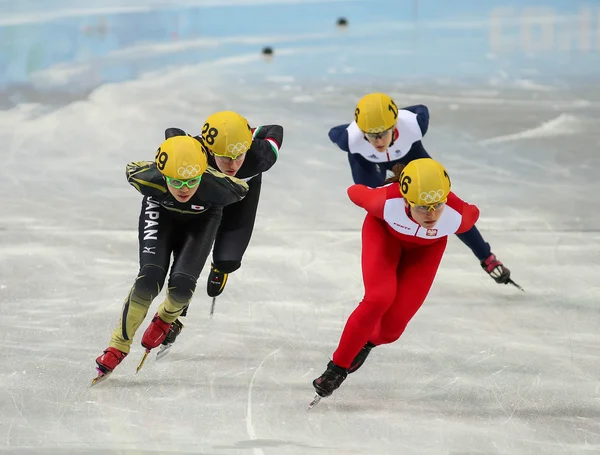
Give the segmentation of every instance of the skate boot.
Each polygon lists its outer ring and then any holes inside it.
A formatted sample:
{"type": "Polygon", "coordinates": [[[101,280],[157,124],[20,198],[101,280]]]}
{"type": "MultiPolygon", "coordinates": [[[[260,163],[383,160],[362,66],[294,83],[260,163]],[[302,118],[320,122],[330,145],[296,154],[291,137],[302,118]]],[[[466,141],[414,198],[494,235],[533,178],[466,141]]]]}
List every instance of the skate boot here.
{"type": "Polygon", "coordinates": [[[510,270],[504,266],[502,262],[498,260],[496,256],[492,252],[485,261],[481,261],[481,265],[484,270],[499,284],[511,284],[523,291],[523,288],[513,281],[510,276],[511,274],[510,270]]]}
{"type": "Polygon", "coordinates": [[[103,353],[103,354],[96,359],[98,373],[107,374],[112,372],[122,361],[127,355],[126,353],[122,352],[117,349],[113,347],[108,347],[103,353]]]}
{"type": "Polygon", "coordinates": [[[207,293],[209,297],[216,297],[220,295],[223,291],[227,281],[228,273],[224,273],[215,268],[212,263],[210,273],[208,278],[207,285],[207,293]]]}
{"type": "Polygon", "coordinates": [[[143,335],[141,343],[144,348],[148,351],[160,345],[164,340],[169,332],[171,325],[172,324],[162,321],[159,317],[157,312],[146,330],[143,335]]]}
{"type": "Polygon", "coordinates": [[[162,343],[162,345],[166,345],[174,343],[176,339],[181,332],[184,326],[179,320],[180,319],[176,319],[169,327],[169,331],[166,336],[162,343]]]}
{"type": "Polygon", "coordinates": [[[334,364],[333,361],[330,361],[325,372],[318,378],[313,381],[313,385],[317,394],[321,397],[329,397],[343,382],[346,379],[348,372],[347,370],[334,364]]]}
{"type": "Polygon", "coordinates": [[[360,352],[355,356],[349,369],[348,370],[348,374],[352,373],[356,371],[363,365],[371,350],[375,346],[372,342],[367,342],[360,352]]]}
{"type": "Polygon", "coordinates": [[[178,318],[170,325],[168,333],[163,341],[157,354],[157,360],[165,356],[168,352],[172,346],[178,336],[181,332],[184,326],[178,318]]]}
{"type": "Polygon", "coordinates": [[[145,348],[145,352],[136,369],[136,375],[141,370],[151,350],[160,345],[164,340],[169,332],[171,325],[160,318],[156,312],[150,324],[144,333],[142,338],[141,345],[145,348]]]}
{"type": "Polygon", "coordinates": [[[127,354],[113,347],[108,347],[96,360],[97,365],[96,370],[98,374],[92,381],[91,385],[93,386],[107,379],[115,368],[120,364],[127,354]]]}

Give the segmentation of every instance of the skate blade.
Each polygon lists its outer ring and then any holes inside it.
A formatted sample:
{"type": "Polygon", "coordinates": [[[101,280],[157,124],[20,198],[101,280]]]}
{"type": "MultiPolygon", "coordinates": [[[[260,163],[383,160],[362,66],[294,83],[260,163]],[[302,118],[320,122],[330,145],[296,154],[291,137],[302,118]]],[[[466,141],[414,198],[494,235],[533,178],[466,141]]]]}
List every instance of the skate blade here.
{"type": "Polygon", "coordinates": [[[507,284],[511,284],[523,292],[525,292],[523,288],[511,279],[510,278],[507,282],[507,284]]]}
{"type": "Polygon", "coordinates": [[[309,411],[313,408],[320,402],[323,397],[317,394],[315,394],[315,396],[313,400],[309,403],[307,411],[309,411]]]}
{"type": "Polygon", "coordinates": [[[159,360],[165,356],[169,353],[173,343],[170,343],[166,345],[161,345],[161,346],[157,354],[156,359],[159,360]]]}
{"type": "Polygon", "coordinates": [[[91,386],[89,387],[92,387],[106,380],[110,376],[111,372],[107,373],[101,373],[99,372],[98,376],[91,381],[91,386]]]}
{"type": "Polygon", "coordinates": [[[143,356],[137,367],[136,371],[136,375],[141,370],[147,358],[150,351],[149,349],[146,349],[146,351],[143,356]]]}
{"type": "Polygon", "coordinates": [[[211,306],[210,313],[209,317],[212,319],[214,314],[216,299],[216,297],[213,297],[211,306]]]}

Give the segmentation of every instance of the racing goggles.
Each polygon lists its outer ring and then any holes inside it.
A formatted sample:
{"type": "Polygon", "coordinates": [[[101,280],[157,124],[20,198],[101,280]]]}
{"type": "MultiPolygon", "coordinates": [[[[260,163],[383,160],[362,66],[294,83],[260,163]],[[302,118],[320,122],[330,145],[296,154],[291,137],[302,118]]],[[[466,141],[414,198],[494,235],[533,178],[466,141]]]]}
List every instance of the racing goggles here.
{"type": "Polygon", "coordinates": [[[229,162],[233,161],[234,162],[238,162],[243,159],[247,152],[242,153],[233,158],[229,156],[215,154],[213,151],[213,154],[215,158],[215,160],[218,160],[222,162],[229,162]]]}
{"type": "Polygon", "coordinates": [[[388,134],[389,133],[393,131],[394,127],[392,127],[382,132],[376,133],[364,133],[367,138],[367,139],[374,140],[381,139],[385,138],[388,134]]]}
{"type": "Polygon", "coordinates": [[[168,185],[176,189],[180,189],[184,186],[186,186],[190,189],[192,189],[199,185],[202,175],[186,180],[175,179],[165,176],[165,179],[168,185]]]}
{"type": "Polygon", "coordinates": [[[446,202],[447,201],[443,201],[438,203],[429,205],[416,205],[410,204],[412,209],[418,212],[425,213],[429,213],[427,212],[439,210],[445,206],[446,202]]]}

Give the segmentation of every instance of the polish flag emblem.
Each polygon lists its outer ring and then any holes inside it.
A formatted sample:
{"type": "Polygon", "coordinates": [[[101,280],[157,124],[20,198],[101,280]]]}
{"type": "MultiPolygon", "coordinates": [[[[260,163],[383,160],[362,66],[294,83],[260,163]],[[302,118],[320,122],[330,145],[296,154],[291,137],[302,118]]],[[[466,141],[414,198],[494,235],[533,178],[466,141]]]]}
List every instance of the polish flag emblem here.
{"type": "Polygon", "coordinates": [[[433,237],[437,236],[438,232],[438,230],[436,229],[427,229],[426,234],[426,236],[431,236],[433,237]]]}

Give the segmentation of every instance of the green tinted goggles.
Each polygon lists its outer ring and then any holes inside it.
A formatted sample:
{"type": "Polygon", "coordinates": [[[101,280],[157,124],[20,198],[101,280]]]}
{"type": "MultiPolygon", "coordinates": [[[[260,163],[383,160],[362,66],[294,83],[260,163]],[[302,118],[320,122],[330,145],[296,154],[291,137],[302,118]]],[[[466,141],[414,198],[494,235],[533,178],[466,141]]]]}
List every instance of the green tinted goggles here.
{"type": "Polygon", "coordinates": [[[199,176],[185,180],[175,179],[165,176],[165,179],[168,185],[176,189],[180,189],[184,186],[186,186],[191,189],[192,189],[199,185],[201,179],[201,175],[199,176]]]}

